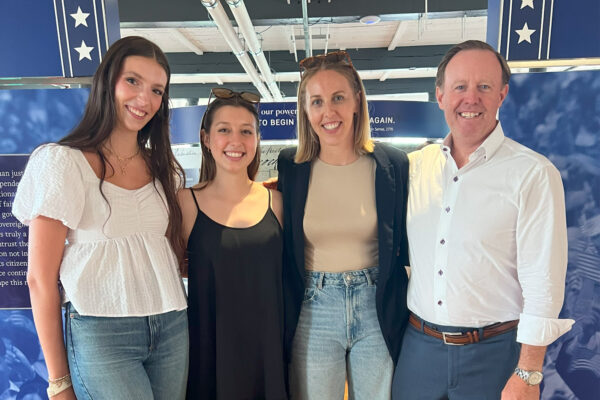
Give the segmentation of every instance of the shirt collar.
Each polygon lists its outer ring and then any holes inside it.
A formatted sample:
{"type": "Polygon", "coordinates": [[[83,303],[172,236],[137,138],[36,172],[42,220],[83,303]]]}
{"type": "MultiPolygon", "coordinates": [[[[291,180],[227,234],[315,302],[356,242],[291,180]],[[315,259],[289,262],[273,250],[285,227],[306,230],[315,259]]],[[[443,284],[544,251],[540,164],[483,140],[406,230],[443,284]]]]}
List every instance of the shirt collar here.
{"type": "MultiPolygon", "coordinates": [[[[480,156],[485,156],[485,160],[489,160],[501,146],[504,140],[505,136],[502,129],[500,121],[498,121],[495,128],[479,147],[470,155],[470,160],[480,156]]],[[[451,133],[448,133],[440,145],[440,148],[443,154],[447,157],[449,157],[453,142],[451,133]]]]}

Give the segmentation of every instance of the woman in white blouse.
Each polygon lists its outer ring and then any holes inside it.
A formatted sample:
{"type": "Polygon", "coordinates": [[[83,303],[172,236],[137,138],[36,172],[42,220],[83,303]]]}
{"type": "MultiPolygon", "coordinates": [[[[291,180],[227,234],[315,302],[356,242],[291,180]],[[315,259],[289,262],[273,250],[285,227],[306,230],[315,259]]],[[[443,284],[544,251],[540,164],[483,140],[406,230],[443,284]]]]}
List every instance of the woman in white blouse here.
{"type": "Polygon", "coordinates": [[[179,269],[182,244],[180,237],[181,213],[174,194],[182,171],[170,150],[168,120],[168,90],[170,70],[165,56],[156,45],[140,37],[126,37],[113,44],[95,73],[87,106],[81,122],[71,133],[57,143],[41,146],[32,155],[18,189],[13,206],[13,214],[29,227],[29,259],[28,282],[34,319],[48,368],[49,380],[48,395],[53,399],[177,399],[185,398],[188,358],[188,337],[185,294],[179,269]],[[61,316],[61,303],[65,303],[65,346],[61,316]]]}

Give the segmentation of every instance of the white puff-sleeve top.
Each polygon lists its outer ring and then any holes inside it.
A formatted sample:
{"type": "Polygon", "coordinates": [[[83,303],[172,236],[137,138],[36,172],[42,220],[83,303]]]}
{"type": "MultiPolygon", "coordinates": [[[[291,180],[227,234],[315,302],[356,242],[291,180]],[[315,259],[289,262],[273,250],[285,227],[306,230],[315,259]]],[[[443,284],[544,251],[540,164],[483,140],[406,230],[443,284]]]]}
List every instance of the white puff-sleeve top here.
{"type": "Polygon", "coordinates": [[[99,187],[100,181],[81,151],[69,147],[52,144],[39,147],[31,156],[14,198],[13,213],[22,223],[27,224],[39,215],[59,220],[68,227],[67,240],[60,268],[60,280],[64,290],[64,301],[70,301],[80,314],[94,316],[146,316],[187,308],[187,303],[176,257],[165,234],[168,226],[168,210],[163,189],[159,181],[154,181],[138,189],[128,190],[105,181],[102,186],[106,201],[102,196],[99,187]]]}

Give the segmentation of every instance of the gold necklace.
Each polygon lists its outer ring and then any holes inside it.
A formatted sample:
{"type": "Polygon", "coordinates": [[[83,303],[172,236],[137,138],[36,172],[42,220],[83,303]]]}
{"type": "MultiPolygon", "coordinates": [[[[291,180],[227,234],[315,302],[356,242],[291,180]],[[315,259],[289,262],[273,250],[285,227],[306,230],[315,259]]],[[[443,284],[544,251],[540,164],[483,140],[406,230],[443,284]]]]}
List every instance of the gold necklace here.
{"type": "Polygon", "coordinates": [[[122,175],[126,175],[126,168],[130,161],[137,156],[140,152],[140,148],[138,147],[136,152],[133,155],[125,157],[121,157],[118,155],[107,146],[104,146],[105,148],[111,155],[115,157],[117,161],[118,167],[122,175]]]}

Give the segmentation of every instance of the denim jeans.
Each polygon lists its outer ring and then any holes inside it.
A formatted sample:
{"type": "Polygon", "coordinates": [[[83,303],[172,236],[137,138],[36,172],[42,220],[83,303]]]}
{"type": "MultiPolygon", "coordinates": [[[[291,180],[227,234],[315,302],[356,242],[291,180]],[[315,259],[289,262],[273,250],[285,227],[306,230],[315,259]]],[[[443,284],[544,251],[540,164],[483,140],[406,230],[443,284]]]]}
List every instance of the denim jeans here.
{"type": "Polygon", "coordinates": [[[102,317],[80,316],[70,303],[67,303],[65,320],[66,330],[66,345],[70,371],[76,396],[80,400],[88,399],[137,400],[145,399],[170,400],[184,399],[188,372],[189,345],[186,310],[169,312],[145,317],[102,317]]]}
{"type": "Polygon", "coordinates": [[[362,270],[340,273],[306,272],[305,295],[292,347],[292,356],[290,368],[290,381],[291,399],[296,400],[326,400],[333,399],[338,400],[343,398],[345,381],[347,378],[349,399],[366,400],[388,400],[391,396],[391,386],[393,374],[393,364],[380,329],[375,304],[376,283],[378,272],[377,267],[362,270]]]}
{"type": "MultiPolygon", "coordinates": [[[[393,382],[393,400],[435,400],[440,399],[463,400],[498,400],[507,381],[511,376],[517,364],[520,352],[520,344],[516,342],[517,329],[472,344],[464,345],[445,345],[442,340],[427,335],[409,324],[404,335],[402,347],[393,382]]],[[[462,332],[474,330],[473,328],[451,327],[425,323],[429,326],[440,331],[451,332],[462,332]]]]}

